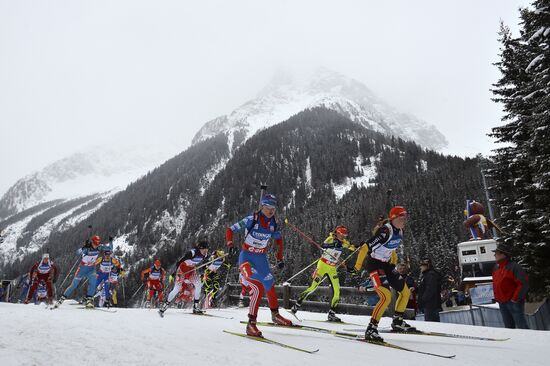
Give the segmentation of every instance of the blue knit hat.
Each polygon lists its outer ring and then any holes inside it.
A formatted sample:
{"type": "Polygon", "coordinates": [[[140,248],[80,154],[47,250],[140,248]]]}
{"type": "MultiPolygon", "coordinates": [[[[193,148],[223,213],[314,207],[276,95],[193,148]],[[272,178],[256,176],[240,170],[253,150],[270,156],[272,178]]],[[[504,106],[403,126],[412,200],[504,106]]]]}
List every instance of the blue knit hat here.
{"type": "Polygon", "coordinates": [[[268,206],[274,208],[276,208],[277,204],[277,200],[275,196],[271,194],[267,194],[263,196],[260,202],[261,205],[264,206],[268,206]]]}

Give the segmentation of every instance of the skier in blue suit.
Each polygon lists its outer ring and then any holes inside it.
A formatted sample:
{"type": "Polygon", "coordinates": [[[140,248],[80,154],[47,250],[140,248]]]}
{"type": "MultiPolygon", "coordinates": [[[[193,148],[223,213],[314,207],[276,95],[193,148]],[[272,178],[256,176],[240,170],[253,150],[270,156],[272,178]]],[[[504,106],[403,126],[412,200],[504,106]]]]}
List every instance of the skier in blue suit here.
{"type": "Polygon", "coordinates": [[[66,298],[70,297],[79,284],[84,277],[88,280],[88,285],[86,301],[86,308],[94,308],[93,297],[95,293],[97,276],[95,263],[101,251],[112,251],[112,244],[101,244],[101,238],[95,234],[83,247],[77,250],[76,254],[81,256],[80,263],[76,271],[72,283],[65,291],[54,307],[61,305],[66,298]]]}

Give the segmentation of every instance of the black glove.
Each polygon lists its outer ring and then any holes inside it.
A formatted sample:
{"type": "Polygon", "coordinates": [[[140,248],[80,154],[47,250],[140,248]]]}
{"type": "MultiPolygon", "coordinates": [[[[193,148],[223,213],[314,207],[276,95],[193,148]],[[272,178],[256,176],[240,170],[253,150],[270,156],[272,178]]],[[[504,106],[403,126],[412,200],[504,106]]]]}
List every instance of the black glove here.
{"type": "Polygon", "coordinates": [[[112,242],[114,239],[112,236],[109,236],[109,242],[112,242]]]}
{"type": "Polygon", "coordinates": [[[283,269],[284,267],[284,262],[285,261],[281,260],[277,262],[277,266],[279,269],[283,269]]]}

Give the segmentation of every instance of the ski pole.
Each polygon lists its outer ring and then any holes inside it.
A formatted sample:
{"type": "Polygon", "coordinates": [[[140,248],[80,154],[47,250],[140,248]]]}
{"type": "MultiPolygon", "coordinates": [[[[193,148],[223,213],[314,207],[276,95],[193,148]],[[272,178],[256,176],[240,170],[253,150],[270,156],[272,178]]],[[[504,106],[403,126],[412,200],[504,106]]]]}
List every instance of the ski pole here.
{"type": "Polygon", "coordinates": [[[80,261],[80,259],[79,257],[71,268],[62,282],[58,287],[61,289],[63,288],[63,285],[68,278],[71,274],[76,266],[80,261]]]}
{"type": "Polygon", "coordinates": [[[260,211],[261,207],[261,200],[264,195],[266,190],[268,189],[267,184],[261,183],[260,186],[260,199],[258,201],[258,208],[260,211]]]}
{"type": "MultiPolygon", "coordinates": [[[[338,268],[344,264],[345,264],[347,260],[353,256],[362,246],[360,246],[356,249],[350,254],[340,263],[335,267],[338,268]]],[[[322,280],[318,283],[320,284],[324,282],[327,277],[328,276],[323,276],[322,280]]]]}
{"type": "Polygon", "coordinates": [[[144,285],[144,283],[142,283],[130,298],[129,300],[130,302],[141,289],[144,285]]]}
{"type": "Polygon", "coordinates": [[[125,307],[126,305],[125,288],[125,281],[123,277],[121,280],[121,281],[123,297],[123,300],[125,307]]]}
{"type": "Polygon", "coordinates": [[[230,254],[228,253],[227,253],[223,255],[205,263],[199,266],[193,268],[193,269],[186,272],[180,275],[183,276],[187,274],[197,270],[210,264],[221,258],[224,258],[230,254]]]}
{"type": "Polygon", "coordinates": [[[338,268],[344,264],[345,264],[347,260],[351,258],[357,251],[359,251],[362,246],[363,245],[360,245],[351,253],[340,263],[338,264],[337,268],[338,268]]]}
{"type": "Polygon", "coordinates": [[[293,279],[310,268],[310,267],[318,262],[318,259],[316,259],[316,260],[306,267],[301,270],[285,281],[286,282],[290,283],[293,279]]]}
{"type": "Polygon", "coordinates": [[[328,255],[334,259],[337,263],[341,263],[338,258],[331,254],[319,244],[314,240],[291,223],[289,222],[287,218],[284,219],[285,224],[289,225],[290,227],[303,237],[307,241],[315,246],[323,252],[323,253],[328,255]]]}

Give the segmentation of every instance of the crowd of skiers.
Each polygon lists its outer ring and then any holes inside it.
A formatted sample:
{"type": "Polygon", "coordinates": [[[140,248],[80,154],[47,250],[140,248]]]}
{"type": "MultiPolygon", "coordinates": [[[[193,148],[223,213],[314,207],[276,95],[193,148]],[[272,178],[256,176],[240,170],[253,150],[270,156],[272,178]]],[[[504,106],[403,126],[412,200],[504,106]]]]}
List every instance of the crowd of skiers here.
{"type": "MultiPolygon", "coordinates": [[[[276,265],[281,270],[284,266],[284,245],[278,222],[275,218],[277,203],[275,195],[267,194],[261,197],[260,208],[227,228],[225,234],[227,253],[223,250],[216,250],[209,256],[209,244],[207,240],[201,240],[178,261],[173,272],[167,278],[172,287],[166,297],[165,290],[166,271],[158,259],[142,271],[140,278],[144,285],[147,306],[152,306],[155,300],[159,303],[158,313],[162,316],[172,305],[180,303],[192,303],[194,314],[202,314],[205,308],[216,306],[216,295],[220,289],[219,268],[231,266],[227,258],[239,249],[238,259],[239,276],[242,287],[241,298],[248,295],[250,299],[246,334],[255,337],[263,336],[256,322],[261,299],[265,294],[274,324],[286,326],[292,325],[292,321],[280,315],[275,285],[275,280],[267,256],[269,242],[272,238],[276,245],[276,265]],[[239,245],[234,239],[234,235],[244,230],[244,237],[239,245]],[[200,303],[203,286],[205,290],[204,303],[200,303]]],[[[333,293],[328,314],[328,321],[340,322],[337,312],[340,295],[338,268],[343,266],[355,276],[366,273],[370,284],[378,296],[365,335],[366,340],[378,342],[384,341],[378,331],[378,323],[392,300],[392,288],[397,294],[391,327],[396,332],[413,332],[417,330],[404,320],[405,308],[411,307],[423,309],[426,321],[439,321],[439,312],[441,305],[441,276],[428,259],[420,261],[421,278],[418,285],[410,275],[408,265],[398,262],[397,250],[401,247],[408,215],[405,207],[395,206],[389,210],[388,216],[377,224],[371,237],[354,245],[348,241],[348,229],[342,225],[336,227],[319,247],[321,255],[317,261],[311,284],[294,302],[291,311],[295,315],[309,295],[313,293],[325,278],[329,280],[333,293]],[[354,254],[356,258],[354,265],[347,263],[354,254]]],[[[113,289],[125,273],[122,263],[112,255],[112,242],[102,243],[99,236],[95,235],[75,252],[79,258],[72,282],[52,308],[60,306],[75,290],[84,279],[88,282],[85,302],[87,307],[94,308],[94,297],[100,296],[99,306],[111,306],[113,299],[113,289]]],[[[500,245],[495,255],[500,267],[495,276],[495,297],[504,309],[505,322],[520,327],[525,326],[517,314],[524,308],[515,304],[524,302],[527,289],[526,275],[519,291],[509,283],[522,275],[519,267],[509,261],[510,251],[500,245]]],[[[59,270],[45,253],[41,260],[34,264],[27,275],[24,302],[44,300],[52,305],[54,295],[53,284],[57,282],[59,270]]]]}
{"type": "MultiPolygon", "coordinates": [[[[28,273],[24,274],[20,280],[21,291],[19,301],[27,304],[31,302],[36,304],[44,302],[57,308],[66,298],[70,297],[79,285],[87,281],[86,296],[84,300],[87,307],[94,307],[94,298],[99,298],[99,306],[110,306],[117,303],[117,296],[116,289],[120,278],[126,274],[120,260],[113,255],[112,242],[101,244],[100,236],[94,235],[80,248],[76,252],[78,260],[70,271],[66,280],[76,266],[73,279],[69,287],[63,293],[56,303],[53,302],[55,294],[55,285],[58,280],[59,270],[55,263],[51,260],[48,253],[44,253],[41,259],[32,266],[28,273]]],[[[64,286],[64,280],[60,286],[64,286]]]]}

